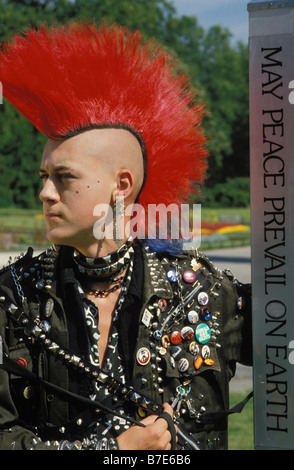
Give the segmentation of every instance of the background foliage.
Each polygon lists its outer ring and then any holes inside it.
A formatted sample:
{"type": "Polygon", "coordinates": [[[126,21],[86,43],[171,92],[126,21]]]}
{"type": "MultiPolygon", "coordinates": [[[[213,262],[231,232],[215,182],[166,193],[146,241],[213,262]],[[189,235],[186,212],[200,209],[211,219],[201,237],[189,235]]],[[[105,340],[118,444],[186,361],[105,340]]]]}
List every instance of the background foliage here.
{"type": "MultiPolygon", "coordinates": [[[[116,22],[134,29],[139,29],[148,37],[154,37],[179,59],[181,68],[190,78],[192,86],[197,90],[199,99],[206,103],[207,114],[203,124],[207,136],[210,155],[210,162],[204,201],[205,205],[249,205],[248,179],[249,171],[248,100],[248,55],[247,46],[242,43],[232,45],[230,31],[219,26],[205,30],[200,26],[196,17],[182,16],[178,17],[172,1],[163,0],[0,0],[0,40],[1,44],[17,33],[25,31],[29,25],[39,25],[46,21],[49,25],[53,23],[62,23],[76,19],[116,22]],[[237,176],[245,189],[240,192],[240,186],[232,181],[237,176]]],[[[6,100],[0,107],[0,207],[14,207],[33,208],[40,207],[38,196],[39,191],[38,172],[40,158],[45,141],[45,137],[36,131],[6,100]]]]}

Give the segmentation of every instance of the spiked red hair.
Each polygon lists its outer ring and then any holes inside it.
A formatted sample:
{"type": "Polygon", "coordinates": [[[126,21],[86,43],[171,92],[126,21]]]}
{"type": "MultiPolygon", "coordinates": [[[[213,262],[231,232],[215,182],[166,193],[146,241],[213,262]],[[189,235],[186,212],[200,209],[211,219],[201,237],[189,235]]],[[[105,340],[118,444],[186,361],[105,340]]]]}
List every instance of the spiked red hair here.
{"type": "Polygon", "coordinates": [[[3,86],[3,94],[34,126],[49,137],[55,139],[67,136],[70,132],[91,126],[123,124],[139,132],[143,138],[147,150],[148,164],[148,178],[140,199],[141,205],[181,203],[185,202],[192,191],[196,191],[193,183],[202,183],[206,166],[205,138],[199,126],[202,116],[202,108],[194,103],[194,94],[187,89],[187,78],[177,73],[171,57],[152,42],[144,41],[139,32],[132,33],[124,28],[114,25],[110,27],[85,24],[81,25],[73,24],[65,26],[48,28],[44,26],[38,30],[30,30],[23,36],[16,36],[11,44],[3,46],[3,51],[0,55],[0,80],[3,86]]]}

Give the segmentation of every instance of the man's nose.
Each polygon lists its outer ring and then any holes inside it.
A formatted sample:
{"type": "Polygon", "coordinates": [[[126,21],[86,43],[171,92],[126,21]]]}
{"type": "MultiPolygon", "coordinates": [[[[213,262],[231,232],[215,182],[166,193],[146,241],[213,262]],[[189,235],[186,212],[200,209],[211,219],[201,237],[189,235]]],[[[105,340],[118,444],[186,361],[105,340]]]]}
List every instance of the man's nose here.
{"type": "Polygon", "coordinates": [[[57,190],[56,186],[53,181],[49,178],[47,178],[41,191],[39,196],[42,202],[46,202],[51,201],[55,202],[55,201],[59,200],[59,194],[57,190]]]}

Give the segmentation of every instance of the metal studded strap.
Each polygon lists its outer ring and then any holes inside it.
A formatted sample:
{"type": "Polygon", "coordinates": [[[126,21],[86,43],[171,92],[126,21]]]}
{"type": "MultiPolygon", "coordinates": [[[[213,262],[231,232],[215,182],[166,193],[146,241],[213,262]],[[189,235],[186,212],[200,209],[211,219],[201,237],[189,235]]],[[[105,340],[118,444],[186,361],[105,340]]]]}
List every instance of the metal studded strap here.
{"type": "Polygon", "coordinates": [[[108,389],[111,393],[138,406],[143,407],[147,412],[159,414],[163,411],[163,407],[151,399],[136,391],[132,388],[122,383],[109,375],[101,369],[59,345],[54,341],[50,339],[41,327],[28,317],[24,310],[13,304],[10,304],[7,310],[14,322],[23,327],[25,332],[28,336],[32,335],[46,350],[64,363],[69,367],[73,368],[77,371],[91,379],[98,382],[108,389]]]}

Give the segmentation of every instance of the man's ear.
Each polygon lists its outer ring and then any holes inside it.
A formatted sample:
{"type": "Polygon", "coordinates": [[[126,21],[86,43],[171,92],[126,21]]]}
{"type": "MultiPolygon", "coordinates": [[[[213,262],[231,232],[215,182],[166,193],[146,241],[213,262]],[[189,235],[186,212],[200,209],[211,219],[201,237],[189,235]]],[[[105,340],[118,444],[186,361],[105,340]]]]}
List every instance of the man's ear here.
{"type": "Polygon", "coordinates": [[[132,194],[134,189],[134,177],[131,171],[127,169],[121,169],[117,174],[117,181],[115,190],[113,192],[113,202],[115,202],[116,198],[121,197],[125,198],[126,199],[133,195],[132,194]]]}

